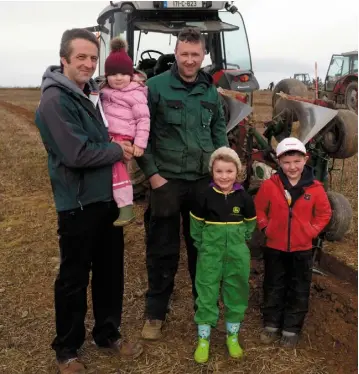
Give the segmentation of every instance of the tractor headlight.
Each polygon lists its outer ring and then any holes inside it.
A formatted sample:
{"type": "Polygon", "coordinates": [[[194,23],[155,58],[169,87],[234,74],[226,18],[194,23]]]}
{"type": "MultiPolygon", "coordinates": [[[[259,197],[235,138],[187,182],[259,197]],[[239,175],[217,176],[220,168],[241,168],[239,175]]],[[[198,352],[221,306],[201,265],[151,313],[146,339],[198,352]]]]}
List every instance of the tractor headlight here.
{"type": "Polygon", "coordinates": [[[125,3],[123,4],[122,4],[120,9],[122,10],[120,11],[126,14],[129,14],[133,12],[134,10],[134,6],[130,3],[125,3]]]}

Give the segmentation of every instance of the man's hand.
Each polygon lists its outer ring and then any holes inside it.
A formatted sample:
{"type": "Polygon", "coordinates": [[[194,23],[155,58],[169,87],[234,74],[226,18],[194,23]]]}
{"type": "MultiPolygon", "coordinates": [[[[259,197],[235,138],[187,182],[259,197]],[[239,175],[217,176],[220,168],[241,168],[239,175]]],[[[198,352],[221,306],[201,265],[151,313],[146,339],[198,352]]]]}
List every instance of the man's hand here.
{"type": "Polygon", "coordinates": [[[131,142],[127,141],[113,141],[116,143],[120,145],[123,151],[123,158],[125,162],[126,162],[130,161],[133,157],[133,154],[134,150],[132,145],[131,142]]]}
{"type": "Polygon", "coordinates": [[[134,151],[133,153],[134,157],[141,157],[144,153],[144,149],[139,147],[136,145],[133,146],[134,151]]]}
{"type": "Polygon", "coordinates": [[[161,187],[168,182],[165,178],[161,177],[159,174],[155,174],[149,178],[149,181],[153,190],[161,187]]]}

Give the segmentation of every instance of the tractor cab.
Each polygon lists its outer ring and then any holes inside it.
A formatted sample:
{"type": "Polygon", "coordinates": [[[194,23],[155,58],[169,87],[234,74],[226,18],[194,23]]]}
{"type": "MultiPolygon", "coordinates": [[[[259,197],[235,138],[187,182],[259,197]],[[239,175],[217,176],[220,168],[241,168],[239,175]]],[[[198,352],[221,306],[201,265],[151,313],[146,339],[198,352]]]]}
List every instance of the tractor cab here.
{"type": "Polygon", "coordinates": [[[134,68],[143,72],[150,78],[170,69],[175,60],[174,52],[177,36],[184,27],[198,27],[205,37],[206,45],[206,55],[202,68],[213,76],[216,85],[225,89],[246,93],[244,101],[251,105],[253,91],[260,87],[253,73],[250,51],[245,27],[242,16],[234,5],[224,1],[150,1],[112,2],[99,15],[97,21],[98,25],[87,29],[97,34],[100,41],[99,80],[104,76],[104,63],[110,52],[110,42],[112,38],[120,36],[128,41],[128,53],[134,62],[134,68]]]}
{"type": "Polygon", "coordinates": [[[325,91],[332,92],[340,79],[346,76],[358,74],[358,51],[353,51],[337,55],[333,55],[328,69],[325,81],[325,91]]]}
{"type": "Polygon", "coordinates": [[[300,81],[306,85],[306,86],[311,88],[312,86],[312,81],[308,73],[297,73],[295,74],[294,75],[294,79],[296,79],[300,81]]]}
{"type": "Polygon", "coordinates": [[[334,101],[337,105],[342,106],[358,114],[358,51],[350,51],[352,52],[343,53],[339,55],[333,55],[327,72],[324,84],[324,91],[318,94],[321,97],[327,96],[327,98],[334,101]]]}

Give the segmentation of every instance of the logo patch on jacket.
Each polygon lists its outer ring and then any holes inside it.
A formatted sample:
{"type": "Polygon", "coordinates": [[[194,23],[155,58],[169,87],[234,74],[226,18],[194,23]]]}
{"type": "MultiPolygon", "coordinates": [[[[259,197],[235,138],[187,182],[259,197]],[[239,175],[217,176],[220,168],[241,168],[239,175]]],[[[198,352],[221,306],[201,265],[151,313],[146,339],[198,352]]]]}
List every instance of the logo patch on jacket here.
{"type": "Polygon", "coordinates": [[[309,201],[311,199],[311,195],[309,194],[304,194],[304,199],[309,201]]]}
{"type": "Polygon", "coordinates": [[[234,214],[239,214],[240,212],[240,207],[235,206],[234,208],[233,206],[233,210],[232,210],[234,214]]]}

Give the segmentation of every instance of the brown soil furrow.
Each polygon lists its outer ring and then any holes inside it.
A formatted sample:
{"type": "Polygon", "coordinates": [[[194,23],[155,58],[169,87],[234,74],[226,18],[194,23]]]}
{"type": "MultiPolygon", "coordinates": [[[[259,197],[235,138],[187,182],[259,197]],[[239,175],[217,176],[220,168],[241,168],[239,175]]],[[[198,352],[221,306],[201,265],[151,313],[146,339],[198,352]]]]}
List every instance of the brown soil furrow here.
{"type": "Polygon", "coordinates": [[[9,102],[0,100],[0,107],[1,107],[7,110],[13,114],[18,115],[24,118],[29,122],[34,125],[34,112],[18,105],[13,104],[9,102]]]}
{"type": "MultiPolygon", "coordinates": [[[[55,331],[53,284],[59,267],[59,253],[57,231],[57,220],[47,168],[47,155],[35,126],[29,126],[29,122],[33,123],[35,111],[41,92],[18,89],[14,90],[0,90],[0,271],[0,373],[43,374],[56,373],[54,353],[50,348],[55,331]]],[[[345,374],[357,373],[358,362],[357,339],[357,288],[352,285],[356,272],[349,272],[344,265],[340,274],[338,264],[328,256],[323,256],[324,268],[338,277],[313,275],[309,311],[299,345],[296,350],[284,350],[277,343],[267,346],[260,345],[259,337],[262,323],[260,313],[262,299],[263,265],[260,256],[252,259],[249,304],[241,330],[240,338],[245,351],[245,357],[238,361],[229,359],[226,349],[222,302],[219,326],[212,331],[210,361],[205,365],[196,365],[193,359],[196,337],[196,327],[193,320],[193,300],[187,266],[186,252],[182,241],[181,256],[168,318],[163,329],[163,339],[156,342],[144,342],[144,354],[136,360],[125,360],[97,349],[92,343],[91,331],[94,323],[90,293],[86,323],[86,340],[79,354],[88,367],[88,374],[132,373],[141,374],[183,374],[198,374],[202,373],[225,374],[237,373],[250,374],[345,374]]],[[[145,294],[147,287],[146,258],[143,216],[145,205],[135,204],[136,223],[125,227],[125,287],[123,317],[121,329],[124,337],[134,340],[138,338],[144,321],[145,294]]],[[[341,242],[325,243],[325,252],[330,247],[330,254],[344,261],[357,263],[357,228],[355,227],[341,242]]],[[[348,161],[343,181],[343,194],[349,198],[357,216],[357,155],[348,161]]],[[[254,105],[257,123],[271,119],[270,92],[258,91],[255,95],[254,105]],[[257,105],[258,101],[262,104],[266,100],[269,105],[257,105]]],[[[334,176],[333,190],[339,191],[340,173],[334,176]]]]}

